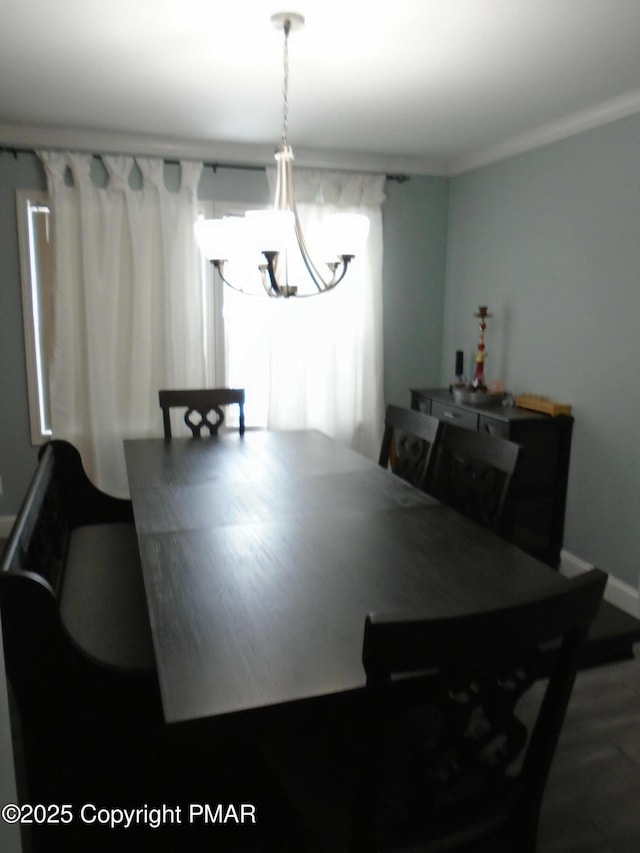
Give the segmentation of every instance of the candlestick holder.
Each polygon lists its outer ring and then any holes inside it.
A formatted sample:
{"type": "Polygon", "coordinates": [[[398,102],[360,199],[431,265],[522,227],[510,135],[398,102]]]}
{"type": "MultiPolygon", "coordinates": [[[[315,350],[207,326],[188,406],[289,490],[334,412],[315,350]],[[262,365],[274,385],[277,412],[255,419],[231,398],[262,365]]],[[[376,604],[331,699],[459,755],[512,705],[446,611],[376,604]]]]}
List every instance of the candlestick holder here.
{"type": "Polygon", "coordinates": [[[486,320],[492,316],[488,311],[486,306],[480,306],[474,316],[479,319],[479,339],[476,350],[475,363],[473,377],[468,385],[462,387],[456,383],[451,388],[452,395],[456,402],[481,406],[497,405],[503,401],[505,395],[502,390],[497,390],[500,384],[496,382],[496,389],[490,392],[487,387],[484,374],[484,365],[486,357],[486,350],[484,336],[487,324],[486,320]]]}
{"type": "Polygon", "coordinates": [[[486,392],[487,390],[484,373],[484,364],[486,357],[486,350],[484,336],[487,318],[493,316],[488,313],[487,306],[480,306],[477,313],[473,316],[479,319],[479,340],[475,360],[475,367],[471,387],[476,391],[481,391],[486,392]]]}

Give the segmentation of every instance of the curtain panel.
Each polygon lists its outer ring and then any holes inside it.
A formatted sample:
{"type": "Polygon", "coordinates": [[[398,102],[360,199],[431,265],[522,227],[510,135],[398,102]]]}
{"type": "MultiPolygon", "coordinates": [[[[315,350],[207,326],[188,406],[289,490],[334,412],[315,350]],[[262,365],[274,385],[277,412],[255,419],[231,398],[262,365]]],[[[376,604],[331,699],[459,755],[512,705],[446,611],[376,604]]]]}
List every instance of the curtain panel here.
{"type": "MultiPolygon", "coordinates": [[[[308,170],[295,170],[295,188],[299,218],[313,258],[321,259],[321,225],[324,215],[335,212],[363,213],[371,220],[368,239],[351,264],[343,282],[332,291],[310,298],[270,299],[252,298],[224,289],[228,384],[243,384],[247,394],[247,415],[255,423],[275,429],[318,429],[374,459],[379,452],[384,415],[383,384],[382,280],[384,176],[308,170]]],[[[301,259],[294,256],[288,261],[291,284],[308,275],[301,259]]],[[[268,174],[272,189],[276,175],[271,169],[268,174]]]]}
{"type": "Polygon", "coordinates": [[[54,340],[50,374],[52,432],[54,437],[67,439],[79,449],[89,477],[103,490],[122,497],[128,494],[122,439],[162,434],[157,395],[159,387],[204,386],[206,375],[200,257],[192,232],[197,216],[197,189],[202,163],[181,162],[181,184],[177,192],[169,192],[164,183],[164,162],[159,159],[106,155],[101,158],[109,180],[104,188],[92,179],[92,155],[38,151],[45,168],[53,214],[54,244],[54,340]],[[136,166],[141,178],[141,189],[131,189],[130,176],[136,166]]]}

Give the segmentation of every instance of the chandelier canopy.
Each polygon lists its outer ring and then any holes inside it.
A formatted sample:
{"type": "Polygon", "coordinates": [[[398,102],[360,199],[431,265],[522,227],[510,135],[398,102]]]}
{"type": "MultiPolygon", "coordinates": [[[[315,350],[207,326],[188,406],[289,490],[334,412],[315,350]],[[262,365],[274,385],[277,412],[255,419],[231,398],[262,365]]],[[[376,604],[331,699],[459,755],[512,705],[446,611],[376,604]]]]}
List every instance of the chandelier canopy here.
{"type": "Polygon", "coordinates": [[[210,260],[225,284],[243,293],[261,293],[272,297],[311,296],[332,290],[344,277],[356,251],[365,242],[369,228],[369,219],[361,214],[337,213],[326,215],[323,220],[321,242],[324,254],[322,264],[313,262],[299,219],[295,201],[293,175],[293,152],[288,140],[289,33],[303,27],[304,17],[296,13],[284,12],[271,16],[272,24],[284,32],[284,49],[283,120],[281,140],[275,151],[276,169],[275,199],[271,210],[248,211],[245,216],[199,221],[196,225],[196,238],[203,254],[210,260]],[[231,281],[226,267],[239,256],[257,255],[259,259],[253,272],[255,277],[259,274],[262,286],[255,289],[248,283],[231,281]],[[289,278],[291,252],[300,253],[308,275],[303,283],[290,283],[289,278]]]}

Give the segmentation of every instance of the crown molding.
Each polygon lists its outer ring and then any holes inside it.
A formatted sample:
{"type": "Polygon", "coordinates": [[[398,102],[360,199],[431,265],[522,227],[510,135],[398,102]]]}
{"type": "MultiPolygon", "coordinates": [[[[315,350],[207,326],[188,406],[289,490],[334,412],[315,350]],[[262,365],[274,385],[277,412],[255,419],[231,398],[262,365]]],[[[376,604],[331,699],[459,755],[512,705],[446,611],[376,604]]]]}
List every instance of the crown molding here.
{"type": "Polygon", "coordinates": [[[447,174],[453,176],[504,160],[613,122],[640,112],[640,89],[626,94],[602,103],[593,108],[575,113],[559,121],[537,128],[529,133],[523,134],[489,147],[449,160],[447,174]]]}
{"type": "MultiPolygon", "coordinates": [[[[305,168],[333,169],[386,174],[401,173],[411,175],[454,176],[504,160],[613,122],[640,112],[640,89],[594,107],[488,147],[451,158],[427,158],[348,151],[334,151],[296,147],[296,165],[305,168]]],[[[183,139],[78,128],[61,128],[26,125],[0,124],[0,144],[8,147],[41,149],[47,148],[105,153],[119,153],[143,156],[156,156],[168,159],[192,159],[229,165],[266,167],[272,165],[274,148],[268,145],[183,139]]]]}
{"type": "MultiPolygon", "coordinates": [[[[155,156],[172,159],[200,160],[228,165],[268,167],[273,163],[274,147],[269,145],[194,140],[131,134],[78,128],[59,128],[39,126],[0,124],[0,144],[9,148],[50,149],[85,151],[95,153],[115,153],[145,156],[155,156]]],[[[439,160],[347,151],[334,151],[296,147],[295,152],[296,165],[308,168],[348,170],[385,174],[394,173],[437,175],[446,175],[445,160],[439,160]]]]}

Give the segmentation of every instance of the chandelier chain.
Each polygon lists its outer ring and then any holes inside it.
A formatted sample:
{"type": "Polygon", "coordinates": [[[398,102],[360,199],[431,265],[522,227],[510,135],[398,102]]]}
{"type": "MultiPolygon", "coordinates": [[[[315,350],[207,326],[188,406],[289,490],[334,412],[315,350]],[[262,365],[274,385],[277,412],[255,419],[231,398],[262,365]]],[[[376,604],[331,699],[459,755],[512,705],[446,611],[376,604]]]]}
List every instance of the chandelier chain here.
{"type": "Polygon", "coordinates": [[[284,71],[284,77],[282,93],[283,95],[283,115],[282,138],[282,143],[285,148],[288,144],[288,108],[289,64],[289,59],[288,40],[291,27],[291,22],[286,20],[283,27],[284,33],[283,65],[284,71]]]}

